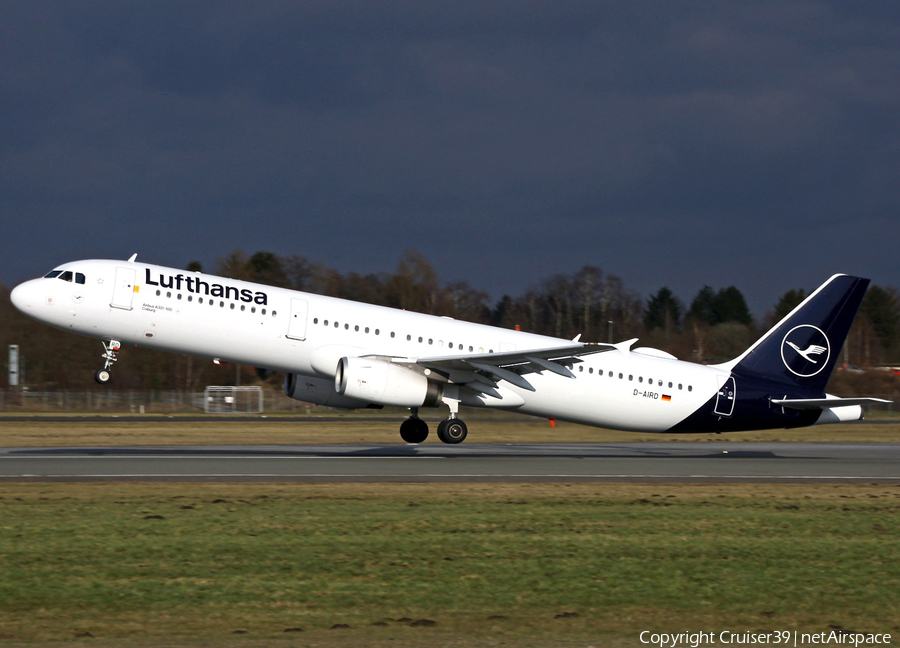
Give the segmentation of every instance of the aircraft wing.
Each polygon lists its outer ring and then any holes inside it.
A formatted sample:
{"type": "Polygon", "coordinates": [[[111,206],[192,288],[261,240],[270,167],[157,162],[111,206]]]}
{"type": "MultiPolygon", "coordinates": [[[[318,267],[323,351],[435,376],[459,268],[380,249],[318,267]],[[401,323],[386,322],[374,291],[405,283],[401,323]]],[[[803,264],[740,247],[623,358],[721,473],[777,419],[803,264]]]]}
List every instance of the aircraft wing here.
{"type": "Polygon", "coordinates": [[[616,350],[627,350],[635,340],[630,340],[619,344],[574,343],[566,346],[550,348],[522,350],[494,353],[428,357],[422,358],[393,358],[393,363],[424,368],[437,373],[451,383],[463,385],[479,392],[498,397],[496,389],[500,381],[505,381],[528,391],[536,391],[525,376],[531,373],[547,371],[569,378],[575,377],[568,366],[581,362],[580,357],[616,350]]]}

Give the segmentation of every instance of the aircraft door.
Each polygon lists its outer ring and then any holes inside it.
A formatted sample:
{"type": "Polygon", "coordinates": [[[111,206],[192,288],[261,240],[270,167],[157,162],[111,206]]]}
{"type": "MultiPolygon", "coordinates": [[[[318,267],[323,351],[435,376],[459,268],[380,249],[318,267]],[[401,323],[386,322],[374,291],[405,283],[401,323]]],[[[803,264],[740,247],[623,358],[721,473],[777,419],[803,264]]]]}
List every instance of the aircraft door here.
{"type": "Polygon", "coordinates": [[[306,340],[306,335],[308,311],[308,301],[300,299],[291,299],[291,310],[289,322],[289,329],[286,335],[289,339],[306,340]]]}
{"type": "Polygon", "coordinates": [[[133,297],[136,290],[135,283],[136,270],[132,268],[117,267],[116,272],[113,297],[109,306],[125,310],[132,310],[133,297]]]}
{"type": "Polygon", "coordinates": [[[734,377],[730,376],[726,379],[719,377],[720,386],[717,395],[714,413],[720,416],[729,417],[732,415],[736,397],[736,389],[734,377]]]}

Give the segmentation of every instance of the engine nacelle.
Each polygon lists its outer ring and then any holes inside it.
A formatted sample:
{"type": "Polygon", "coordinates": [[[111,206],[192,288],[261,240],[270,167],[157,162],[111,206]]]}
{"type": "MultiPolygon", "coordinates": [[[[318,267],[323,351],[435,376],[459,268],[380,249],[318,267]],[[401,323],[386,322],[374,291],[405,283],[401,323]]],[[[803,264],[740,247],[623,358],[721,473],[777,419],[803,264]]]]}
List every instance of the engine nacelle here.
{"type": "Polygon", "coordinates": [[[338,394],[334,389],[334,380],[289,373],[285,375],[284,388],[284,394],[293,399],[313,404],[346,409],[369,408],[377,408],[381,405],[374,405],[366,401],[346,397],[338,394]]]}
{"type": "Polygon", "coordinates": [[[387,405],[402,407],[432,407],[440,404],[443,393],[443,387],[441,383],[428,379],[423,375],[402,367],[379,360],[360,357],[344,357],[339,361],[335,375],[334,388],[338,394],[351,398],[387,405]]]}

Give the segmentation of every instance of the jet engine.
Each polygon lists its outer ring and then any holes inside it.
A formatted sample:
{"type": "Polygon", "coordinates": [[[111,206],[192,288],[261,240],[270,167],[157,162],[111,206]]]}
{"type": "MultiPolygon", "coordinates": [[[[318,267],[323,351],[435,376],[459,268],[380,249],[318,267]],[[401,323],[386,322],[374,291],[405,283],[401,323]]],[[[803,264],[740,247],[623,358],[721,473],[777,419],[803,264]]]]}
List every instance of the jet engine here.
{"type": "Polygon", "coordinates": [[[443,393],[442,384],[413,371],[384,361],[361,357],[344,357],[339,361],[335,375],[334,388],[338,394],[345,397],[399,407],[432,407],[440,404],[443,393]]]}
{"type": "Polygon", "coordinates": [[[363,400],[358,400],[340,395],[335,391],[334,382],[330,379],[317,378],[288,372],[285,377],[284,386],[284,394],[293,399],[313,404],[346,409],[369,408],[380,408],[380,405],[375,405],[363,400]]]}

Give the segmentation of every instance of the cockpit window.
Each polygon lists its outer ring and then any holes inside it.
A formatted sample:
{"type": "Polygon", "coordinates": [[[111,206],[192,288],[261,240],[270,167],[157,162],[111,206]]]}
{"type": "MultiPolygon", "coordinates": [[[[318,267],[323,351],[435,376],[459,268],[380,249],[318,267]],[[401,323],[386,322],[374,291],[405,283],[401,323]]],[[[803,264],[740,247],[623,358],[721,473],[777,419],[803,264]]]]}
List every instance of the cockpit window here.
{"type": "Polygon", "coordinates": [[[86,277],[83,273],[77,272],[57,270],[53,270],[44,276],[44,278],[57,278],[64,281],[77,283],[82,285],[86,283],[86,277]]]}

